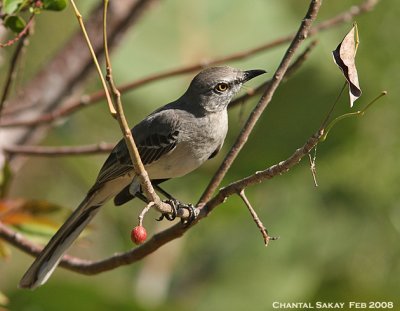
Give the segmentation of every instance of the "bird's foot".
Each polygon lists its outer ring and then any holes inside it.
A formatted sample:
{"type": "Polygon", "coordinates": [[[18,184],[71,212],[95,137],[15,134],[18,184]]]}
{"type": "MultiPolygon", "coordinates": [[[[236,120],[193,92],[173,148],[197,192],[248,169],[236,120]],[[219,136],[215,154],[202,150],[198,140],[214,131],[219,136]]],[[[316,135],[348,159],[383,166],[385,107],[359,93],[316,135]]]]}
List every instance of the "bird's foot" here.
{"type": "Polygon", "coordinates": [[[185,217],[181,217],[181,222],[186,225],[190,225],[197,217],[199,214],[199,210],[192,204],[186,204],[179,201],[175,199],[166,199],[168,200],[164,200],[164,202],[170,205],[172,209],[172,213],[162,213],[162,214],[157,220],[157,221],[161,221],[165,218],[170,221],[177,219],[175,218],[181,215],[184,215],[184,213],[178,212],[181,209],[187,210],[189,215],[185,217]]]}
{"type": "Polygon", "coordinates": [[[156,220],[158,221],[162,221],[165,218],[170,221],[172,221],[177,217],[179,206],[183,204],[182,203],[175,199],[167,199],[162,202],[164,202],[170,205],[172,209],[172,212],[170,213],[162,213],[160,217],[156,220]]]}
{"type": "Polygon", "coordinates": [[[186,210],[187,210],[189,214],[189,216],[181,219],[182,224],[186,225],[187,226],[191,225],[196,219],[200,212],[201,211],[192,204],[183,204],[179,207],[186,210]]]}

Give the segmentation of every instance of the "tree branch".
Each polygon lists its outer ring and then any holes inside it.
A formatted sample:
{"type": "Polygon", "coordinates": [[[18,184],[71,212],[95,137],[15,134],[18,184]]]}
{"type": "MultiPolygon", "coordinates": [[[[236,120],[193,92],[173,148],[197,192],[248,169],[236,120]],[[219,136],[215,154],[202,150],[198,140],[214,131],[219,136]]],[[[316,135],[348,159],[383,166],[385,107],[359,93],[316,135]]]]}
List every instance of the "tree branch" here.
{"type": "MultiPolygon", "coordinates": [[[[201,219],[205,217],[216,207],[224,202],[227,197],[234,194],[239,193],[246,187],[281,174],[287,171],[301,160],[319,141],[323,134],[323,130],[319,130],[300,148],[295,151],[290,158],[275,165],[263,171],[254,174],[235,182],[220,190],[215,197],[207,202],[203,201],[204,205],[198,218],[188,226],[179,223],[155,235],[147,242],[139,247],[124,253],[117,254],[109,258],[102,260],[93,262],[68,256],[65,255],[60,265],[68,269],[84,274],[95,274],[135,262],[145,257],[170,241],[181,236],[201,219]]],[[[253,125],[261,113],[271,99],[274,91],[278,85],[289,65],[290,60],[301,42],[306,36],[312,22],[316,17],[319,8],[321,4],[321,0],[312,0],[306,17],[303,21],[296,36],[292,42],[273,78],[272,82],[256,107],[255,113],[250,116],[248,124],[253,125]]],[[[36,255],[40,250],[14,231],[6,227],[0,223],[0,236],[13,245],[32,255],[36,255]]],[[[242,145],[237,149],[232,148],[233,152],[228,154],[228,159],[232,162],[243,144],[243,138],[246,138],[251,131],[252,126],[246,125],[239,137],[238,142],[242,145]]],[[[214,182],[212,189],[217,187],[214,182]]]]}
{"type": "MultiPolygon", "coordinates": [[[[314,40],[307,47],[296,59],[289,67],[284,75],[283,79],[287,79],[297,71],[306,60],[311,52],[315,47],[318,41],[314,40]]],[[[261,93],[265,90],[268,84],[270,84],[272,80],[270,79],[260,85],[254,89],[250,89],[243,95],[235,99],[229,104],[228,109],[231,109],[245,102],[252,97],[261,93]]]]}
{"type": "MultiPolygon", "coordinates": [[[[60,263],[60,266],[72,271],[87,275],[92,275],[115,269],[123,265],[128,265],[141,260],[148,255],[152,253],[162,246],[173,240],[182,236],[187,230],[209,214],[215,208],[225,202],[228,197],[241,192],[245,188],[283,174],[293,167],[317,145],[323,135],[323,130],[320,130],[309,138],[305,144],[299,148],[287,159],[264,170],[255,173],[238,181],[236,181],[223,188],[202,208],[201,212],[196,221],[189,226],[186,226],[179,223],[161,232],[154,235],[150,240],[138,247],[123,253],[118,253],[108,258],[97,261],[92,261],[66,255],[60,263]]],[[[17,248],[33,256],[37,256],[41,252],[42,248],[38,247],[22,235],[7,227],[0,222],[0,237],[17,248]]]]}
{"type": "Polygon", "coordinates": [[[18,33],[16,37],[10,40],[5,43],[0,43],[0,48],[2,48],[7,47],[12,45],[16,42],[27,36],[27,35],[29,32],[31,26],[32,26],[35,14],[31,14],[31,15],[23,30],[18,33]]]}
{"type": "Polygon", "coordinates": [[[267,231],[262,222],[255,211],[250,202],[245,194],[245,192],[243,188],[238,194],[245,204],[251,215],[253,219],[260,231],[263,237],[265,246],[268,246],[270,240],[275,240],[278,238],[272,237],[270,237],[267,231]]]}
{"type": "Polygon", "coordinates": [[[13,82],[15,78],[16,74],[17,65],[21,55],[27,39],[30,33],[29,29],[31,28],[33,21],[33,16],[32,14],[24,30],[19,33],[19,40],[14,52],[10,61],[10,66],[7,75],[6,81],[4,85],[0,101],[0,121],[2,116],[4,106],[7,99],[13,82]]]}
{"type": "MultiPolygon", "coordinates": [[[[103,27],[103,38],[107,73],[106,76],[108,86],[113,96],[114,103],[113,108],[115,107],[115,113],[111,112],[112,116],[116,118],[123,134],[123,137],[131,159],[135,173],[139,177],[141,186],[143,191],[150,202],[154,202],[154,207],[162,213],[172,213],[173,211],[172,207],[162,201],[154,190],[146,170],[143,164],[130,128],[126,119],[121,99],[121,95],[114,82],[112,74],[112,67],[107,45],[107,28],[106,24],[107,18],[107,9],[109,0],[104,0],[103,27]]],[[[105,88],[105,92],[108,92],[106,85],[105,88]]],[[[108,105],[112,106],[112,102],[108,105]]]]}
{"type": "MultiPolygon", "coordinates": [[[[116,113],[116,111],[112,102],[109,92],[107,88],[107,85],[102,73],[99,63],[97,59],[96,54],[90,40],[84,24],[82,16],[76,6],[74,0],[70,0],[80,27],[84,36],[88,48],[90,52],[91,57],[97,71],[100,80],[104,90],[105,90],[105,95],[109,110],[112,116],[115,117],[116,113]]],[[[107,50],[103,51],[108,54],[108,50],[106,51],[107,50]]],[[[106,45],[104,49],[108,48],[107,47],[106,45]]]]}
{"type": "Polygon", "coordinates": [[[4,152],[8,154],[16,154],[28,156],[44,156],[51,157],[73,155],[83,155],[105,153],[109,153],[113,148],[116,144],[110,144],[102,142],[97,144],[77,146],[62,146],[58,147],[38,146],[28,146],[20,145],[8,146],[3,149],[4,152]]]}
{"type": "Polygon", "coordinates": [[[270,83],[266,87],[265,91],[259,102],[253,110],[250,115],[236,141],[213,177],[200,199],[198,204],[200,207],[206,203],[211,197],[222,181],[222,180],[246,142],[255,125],[265,109],[271,101],[276,90],[283,78],[289,66],[290,62],[301,43],[308,35],[312,23],[315,19],[321,5],[321,0],[312,0],[309,9],[299,28],[295,37],[288,48],[270,83]]]}

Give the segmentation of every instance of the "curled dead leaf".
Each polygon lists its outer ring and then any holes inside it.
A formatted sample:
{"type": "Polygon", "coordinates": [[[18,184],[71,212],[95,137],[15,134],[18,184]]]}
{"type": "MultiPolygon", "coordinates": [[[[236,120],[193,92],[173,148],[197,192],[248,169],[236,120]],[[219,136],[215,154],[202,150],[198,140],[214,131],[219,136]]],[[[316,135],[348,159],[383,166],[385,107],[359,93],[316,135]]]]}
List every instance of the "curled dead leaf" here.
{"type": "Polygon", "coordinates": [[[355,63],[355,59],[358,42],[355,39],[355,35],[358,39],[357,25],[354,25],[334,51],[332,52],[334,60],[343,73],[346,80],[347,80],[349,86],[350,104],[351,108],[355,100],[361,96],[362,92],[359,85],[358,75],[355,63]]]}

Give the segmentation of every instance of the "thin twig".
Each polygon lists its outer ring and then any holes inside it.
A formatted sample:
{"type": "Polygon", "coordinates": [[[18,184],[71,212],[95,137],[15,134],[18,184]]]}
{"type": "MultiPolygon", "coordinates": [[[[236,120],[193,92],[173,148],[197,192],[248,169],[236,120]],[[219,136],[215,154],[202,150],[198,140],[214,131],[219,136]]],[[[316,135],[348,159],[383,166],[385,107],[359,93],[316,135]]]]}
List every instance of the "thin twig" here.
{"type": "Polygon", "coordinates": [[[235,194],[248,187],[273,178],[273,177],[281,175],[289,170],[300,162],[303,157],[308,155],[313,148],[319,143],[324,134],[324,131],[320,129],[310,137],[304,145],[296,150],[290,157],[264,170],[255,172],[255,173],[232,183],[221,189],[219,191],[203,208],[201,215],[206,216],[216,207],[225,201],[230,196],[235,194]]]}
{"type": "Polygon", "coordinates": [[[30,156],[41,156],[52,157],[78,155],[83,155],[105,153],[109,153],[113,148],[115,144],[110,144],[101,142],[97,144],[77,146],[61,146],[57,147],[39,146],[26,146],[22,145],[8,146],[3,148],[3,151],[8,154],[16,154],[30,156]]]}
{"type": "MultiPolygon", "coordinates": [[[[66,107],[62,107],[50,112],[41,114],[39,117],[29,120],[13,120],[13,118],[8,116],[9,115],[16,114],[23,110],[32,107],[30,106],[23,106],[21,107],[17,106],[14,111],[7,111],[7,119],[2,120],[0,123],[0,127],[5,128],[10,127],[33,126],[37,125],[50,123],[56,120],[58,120],[71,114],[81,109],[82,107],[91,103],[94,97],[93,95],[82,95],[77,103],[75,100],[74,102],[66,107]]],[[[102,92],[102,96],[106,93],[102,92]]],[[[104,98],[104,96],[101,97],[104,98]]]]}
{"type": "Polygon", "coordinates": [[[121,99],[121,96],[119,91],[115,85],[112,73],[112,67],[107,45],[107,17],[107,9],[109,0],[104,0],[103,29],[104,51],[105,51],[106,69],[107,72],[106,77],[107,82],[113,96],[114,101],[115,113],[111,113],[117,120],[123,134],[126,145],[132,162],[135,173],[139,178],[144,193],[149,201],[154,203],[155,207],[162,213],[172,213],[173,211],[172,207],[162,201],[154,190],[146,170],[143,164],[138,150],[131,131],[125,116],[121,99]]]}
{"type": "Polygon", "coordinates": [[[16,42],[18,41],[25,36],[26,36],[29,31],[29,30],[32,25],[34,18],[35,14],[33,12],[30,17],[23,30],[18,33],[16,37],[10,40],[5,43],[0,43],[0,48],[2,48],[7,47],[12,45],[16,42]]]}
{"type": "Polygon", "coordinates": [[[107,82],[105,80],[101,71],[100,66],[95,53],[92,47],[90,40],[86,31],[82,16],[75,4],[74,0],[70,0],[89,49],[94,62],[105,93],[110,113],[113,117],[117,119],[123,134],[132,162],[135,172],[139,177],[144,191],[149,200],[154,201],[158,209],[162,212],[172,212],[173,210],[171,206],[162,202],[157,195],[154,190],[142,162],[131,132],[125,117],[121,101],[120,94],[114,83],[112,76],[112,69],[108,51],[106,29],[106,19],[108,3],[108,0],[104,0],[103,17],[103,40],[107,71],[107,82]],[[108,89],[107,84],[111,89],[114,100],[113,102],[108,89]]]}
{"type": "Polygon", "coordinates": [[[144,217],[151,208],[152,207],[154,206],[154,202],[150,202],[150,203],[146,205],[146,206],[141,212],[138,217],[138,226],[142,226],[143,224],[144,217]]]}
{"type": "Polygon", "coordinates": [[[331,121],[327,124],[323,124],[322,126],[325,126],[324,131],[325,129],[324,136],[320,138],[322,141],[326,140],[327,136],[332,128],[340,121],[350,117],[358,116],[362,117],[369,108],[383,97],[387,95],[387,91],[383,91],[377,96],[369,103],[362,109],[354,112],[346,113],[337,117],[331,121]]]}
{"type": "Polygon", "coordinates": [[[277,238],[271,237],[270,237],[267,231],[262,222],[253,208],[250,202],[246,196],[245,193],[244,189],[239,192],[239,195],[245,204],[251,215],[253,219],[260,231],[263,237],[265,246],[268,246],[269,241],[271,240],[275,240],[277,238]]]}
{"type": "MultiPolygon", "coordinates": [[[[196,71],[205,67],[242,59],[291,41],[294,35],[290,34],[282,37],[270,42],[265,43],[257,47],[229,55],[206,61],[202,61],[198,63],[154,74],[129,83],[117,86],[121,93],[133,90],[148,83],[196,71]]],[[[3,120],[0,124],[1,127],[8,127],[29,126],[52,122],[56,119],[66,116],[75,112],[80,109],[97,102],[105,97],[105,92],[101,90],[89,95],[85,95],[65,108],[60,108],[50,113],[44,114],[37,118],[29,120],[14,120],[10,118],[9,120],[3,120]]],[[[315,35],[320,32],[331,28],[345,22],[351,21],[354,17],[372,10],[378,2],[378,0],[367,0],[362,3],[333,17],[322,22],[310,30],[309,37],[315,35]]]]}
{"type": "Polygon", "coordinates": [[[318,186],[316,175],[316,162],[317,146],[315,146],[314,150],[314,154],[312,157],[310,153],[308,154],[310,163],[310,169],[313,179],[315,187],[319,187],[318,186]]]}
{"type": "Polygon", "coordinates": [[[74,0],[70,0],[70,1],[72,5],[77,19],[83,34],[94,63],[103,87],[107,101],[107,102],[111,115],[115,116],[116,112],[114,107],[113,107],[111,98],[105,81],[99,64],[96,55],[89,38],[86,29],[85,25],[84,25],[82,16],[77,7],[75,4],[74,0]]]}
{"type": "Polygon", "coordinates": [[[246,142],[255,125],[263,112],[270,102],[275,92],[287,70],[296,50],[297,50],[301,43],[306,38],[311,27],[312,22],[314,21],[321,5],[321,0],[312,0],[307,13],[301,24],[295,37],[289,46],[280,64],[270,82],[267,86],[259,102],[251,113],[246,123],[242,129],[236,141],[222,163],[203,193],[198,203],[201,208],[211,197],[222,181],[222,180],[246,142]]]}
{"type": "Polygon", "coordinates": [[[338,95],[332,105],[325,118],[320,127],[321,128],[326,128],[327,125],[330,121],[332,115],[336,106],[340,99],[347,85],[347,81],[346,83],[345,81],[338,95]]]}
{"type": "MultiPolygon", "coordinates": [[[[318,42],[317,40],[313,40],[307,47],[296,59],[289,67],[283,77],[285,81],[296,72],[307,59],[312,50],[314,49],[318,42]]],[[[229,104],[228,108],[231,109],[245,102],[252,97],[263,92],[267,86],[272,80],[270,79],[253,89],[253,88],[247,90],[245,94],[235,99],[229,104]]]]}
{"type": "Polygon", "coordinates": [[[0,120],[2,115],[4,105],[8,97],[11,87],[16,76],[16,71],[18,62],[22,54],[23,48],[30,33],[29,29],[33,20],[33,16],[32,16],[28,23],[29,23],[29,27],[25,28],[27,29],[22,35],[20,38],[10,61],[10,66],[7,74],[6,81],[4,85],[0,101],[0,120]]]}

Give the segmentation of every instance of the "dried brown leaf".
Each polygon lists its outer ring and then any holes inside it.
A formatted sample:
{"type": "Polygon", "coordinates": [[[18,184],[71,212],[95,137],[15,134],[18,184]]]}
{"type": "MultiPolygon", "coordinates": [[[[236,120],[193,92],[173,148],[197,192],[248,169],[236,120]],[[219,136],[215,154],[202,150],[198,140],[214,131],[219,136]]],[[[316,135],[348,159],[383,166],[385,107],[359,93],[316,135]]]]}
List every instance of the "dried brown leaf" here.
{"type": "Polygon", "coordinates": [[[343,73],[346,80],[347,80],[349,86],[350,104],[351,108],[355,100],[361,96],[362,92],[359,85],[358,75],[355,63],[355,59],[357,46],[357,42],[355,40],[355,36],[357,33],[357,28],[355,24],[352,28],[333,52],[332,52],[334,60],[343,73]]]}

